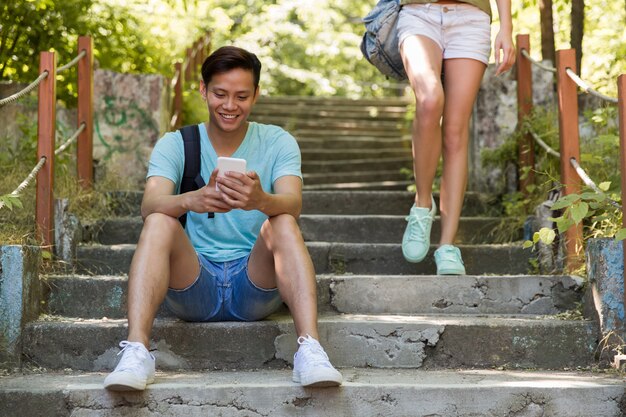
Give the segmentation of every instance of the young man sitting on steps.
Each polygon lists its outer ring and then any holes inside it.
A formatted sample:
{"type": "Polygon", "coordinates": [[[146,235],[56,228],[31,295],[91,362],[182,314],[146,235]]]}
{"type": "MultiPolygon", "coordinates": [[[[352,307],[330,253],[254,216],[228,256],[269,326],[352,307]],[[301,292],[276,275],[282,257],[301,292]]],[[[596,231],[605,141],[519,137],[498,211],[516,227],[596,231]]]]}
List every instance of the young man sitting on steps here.
{"type": "Polygon", "coordinates": [[[199,125],[202,178],[208,179],[208,185],[196,190],[179,194],[185,163],[184,144],[180,132],[169,133],[159,140],[152,152],[141,210],[144,224],[130,268],[128,290],[128,338],[120,343],[122,357],[114,371],[105,378],[104,386],[112,390],[142,390],[154,380],[155,359],[147,349],[155,315],[163,299],[174,314],[183,320],[197,322],[220,321],[252,321],[262,319],[278,309],[283,300],[288,306],[294,320],[299,348],[294,358],[293,381],[306,386],[334,386],[342,384],[342,376],[330,363],[326,354],[318,342],[316,285],[314,268],[297,224],[302,205],[301,157],[296,140],[282,128],[246,121],[258,96],[261,64],[255,55],[242,49],[230,46],[219,48],[203,62],[200,92],[208,107],[209,120],[199,125]],[[217,176],[216,161],[219,156],[238,157],[247,160],[247,174],[232,172],[217,176]],[[178,218],[186,213],[186,225],[184,229],[178,218]]]}

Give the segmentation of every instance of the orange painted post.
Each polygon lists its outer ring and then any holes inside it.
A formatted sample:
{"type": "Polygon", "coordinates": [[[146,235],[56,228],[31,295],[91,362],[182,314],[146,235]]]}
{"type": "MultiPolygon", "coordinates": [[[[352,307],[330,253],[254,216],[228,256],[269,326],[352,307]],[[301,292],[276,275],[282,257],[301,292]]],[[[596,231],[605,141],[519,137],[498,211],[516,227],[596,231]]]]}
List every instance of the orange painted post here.
{"type": "MultiPolygon", "coordinates": [[[[523,49],[530,54],[530,43],[528,34],[521,34],[516,36],[517,46],[517,93],[518,115],[518,129],[522,129],[525,118],[529,116],[532,110],[533,103],[532,86],[532,71],[530,59],[525,58],[522,54],[523,49]]],[[[534,143],[530,134],[526,133],[520,139],[518,146],[518,153],[520,173],[519,190],[526,196],[528,195],[527,186],[534,183],[534,143]],[[521,173],[528,170],[526,175],[522,180],[521,173]]]]}
{"type": "MultiPolygon", "coordinates": [[[[623,74],[618,77],[618,114],[619,122],[620,144],[621,181],[621,186],[622,208],[626,203],[626,74],[623,74]]],[[[623,276],[624,280],[624,306],[626,306],[626,269],[625,267],[623,276]]],[[[624,256],[624,260],[626,260],[626,242],[622,241],[624,256]]],[[[626,216],[623,216],[623,223],[622,227],[626,227],[626,216]]]]}
{"type": "MultiPolygon", "coordinates": [[[[578,101],[577,86],[565,71],[569,69],[576,73],[575,49],[557,50],[556,60],[557,74],[557,89],[559,116],[560,150],[561,158],[560,163],[561,181],[565,195],[580,192],[581,180],[569,160],[573,158],[580,162],[578,114],[578,101]]],[[[582,223],[569,228],[566,234],[566,249],[567,253],[566,268],[571,271],[579,267],[582,262],[582,223]]]]}
{"type": "Polygon", "coordinates": [[[84,122],[85,128],[80,134],[77,139],[77,174],[79,182],[84,189],[91,188],[93,184],[93,93],[94,89],[93,84],[93,41],[91,37],[81,36],[78,41],[78,54],[86,50],[86,55],[79,61],[77,70],[78,78],[78,84],[77,88],[78,94],[77,126],[79,129],[84,122]]]}
{"type": "Polygon", "coordinates": [[[37,176],[36,199],[36,216],[37,238],[46,246],[51,246],[54,241],[54,214],[53,197],[54,175],[54,161],[56,120],[56,52],[40,52],[40,73],[47,71],[49,75],[39,84],[38,97],[38,139],[37,162],[43,157],[47,159],[37,176]]]}
{"type": "Polygon", "coordinates": [[[182,68],[183,66],[181,62],[177,62],[175,65],[175,73],[177,76],[175,83],[174,90],[174,104],[173,109],[174,125],[173,127],[177,129],[181,127],[183,122],[182,120],[183,100],[183,87],[184,77],[182,68]]]}

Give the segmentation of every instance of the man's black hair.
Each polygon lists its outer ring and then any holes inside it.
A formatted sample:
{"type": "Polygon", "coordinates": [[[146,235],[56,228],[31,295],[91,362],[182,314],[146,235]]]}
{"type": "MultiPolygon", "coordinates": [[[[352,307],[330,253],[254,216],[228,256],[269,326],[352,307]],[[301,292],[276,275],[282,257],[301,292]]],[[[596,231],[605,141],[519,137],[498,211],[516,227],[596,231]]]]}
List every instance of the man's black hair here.
{"type": "Polygon", "coordinates": [[[237,68],[247,70],[252,72],[254,80],[255,92],[259,85],[261,68],[261,63],[256,55],[241,48],[233,46],[225,46],[218,49],[205,59],[201,71],[204,84],[208,85],[214,75],[224,73],[237,68]]]}

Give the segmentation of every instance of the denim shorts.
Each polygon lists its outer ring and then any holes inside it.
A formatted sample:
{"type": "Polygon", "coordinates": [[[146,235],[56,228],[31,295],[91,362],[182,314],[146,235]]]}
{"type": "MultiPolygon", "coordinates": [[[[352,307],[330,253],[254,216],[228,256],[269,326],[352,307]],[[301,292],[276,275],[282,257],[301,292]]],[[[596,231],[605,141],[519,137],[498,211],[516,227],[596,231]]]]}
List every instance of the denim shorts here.
{"type": "Polygon", "coordinates": [[[262,319],[274,312],[281,306],[282,302],[277,289],[262,289],[253,284],[248,276],[248,263],[249,255],[232,261],[222,262],[212,262],[199,253],[200,274],[189,287],[180,290],[169,288],[165,300],[166,304],[170,311],[183,320],[193,322],[226,321],[253,321],[262,319]]]}
{"type": "Polygon", "coordinates": [[[442,51],[443,59],[462,58],[474,59],[488,65],[491,49],[491,31],[490,27],[491,19],[489,15],[475,6],[468,4],[444,4],[428,3],[426,4],[412,4],[403,6],[400,12],[397,24],[399,45],[409,37],[419,35],[427,37],[434,41],[442,51]]]}

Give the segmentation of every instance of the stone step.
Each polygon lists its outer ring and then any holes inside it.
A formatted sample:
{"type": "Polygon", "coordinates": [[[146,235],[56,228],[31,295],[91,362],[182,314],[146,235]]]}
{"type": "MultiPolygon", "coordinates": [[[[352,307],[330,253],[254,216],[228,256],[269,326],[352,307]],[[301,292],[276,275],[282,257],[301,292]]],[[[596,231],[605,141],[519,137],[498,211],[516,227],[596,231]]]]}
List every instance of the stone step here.
{"type": "Polygon", "coordinates": [[[280,97],[260,97],[256,107],[264,107],[268,105],[285,105],[292,108],[300,107],[309,108],[316,105],[321,106],[326,106],[339,107],[344,106],[348,107],[361,108],[365,106],[371,106],[376,108],[387,107],[405,107],[413,101],[403,98],[385,98],[355,99],[335,97],[288,96],[287,96],[280,97]]]}
{"type": "MultiPolygon", "coordinates": [[[[543,276],[525,275],[503,276],[432,276],[354,275],[319,275],[317,279],[318,295],[318,311],[327,313],[332,312],[356,314],[518,314],[547,315],[561,313],[576,308],[576,303],[581,301],[583,289],[583,279],[571,276],[543,276]]],[[[125,318],[127,309],[127,276],[54,275],[46,277],[50,290],[46,308],[47,314],[96,320],[105,317],[111,319],[125,318]]],[[[171,313],[163,305],[158,317],[171,317],[171,313]]]]}
{"type": "Polygon", "coordinates": [[[303,138],[297,138],[298,144],[303,152],[309,149],[316,149],[320,148],[327,149],[343,149],[347,148],[356,150],[359,149],[388,149],[386,148],[397,149],[411,149],[411,143],[410,139],[398,138],[387,138],[383,139],[367,136],[353,137],[349,139],[333,137],[303,138]]]}
{"type": "Polygon", "coordinates": [[[387,171],[381,170],[377,170],[358,172],[333,172],[303,173],[303,187],[307,189],[315,188],[319,188],[331,186],[339,187],[343,185],[352,184],[354,188],[358,184],[369,183],[388,184],[407,184],[401,189],[405,190],[410,183],[407,178],[406,174],[397,169],[387,171]]]}
{"type": "Polygon", "coordinates": [[[403,119],[391,120],[383,120],[376,118],[370,118],[358,120],[350,118],[343,118],[339,119],[333,118],[317,117],[313,115],[307,117],[288,115],[279,116],[269,115],[263,116],[259,115],[254,117],[251,116],[251,120],[261,123],[283,126],[287,131],[295,131],[301,129],[321,128],[327,130],[338,130],[361,131],[368,133],[374,133],[379,131],[394,130],[400,132],[406,130],[409,122],[403,119]]]}
{"type": "MultiPolygon", "coordinates": [[[[395,215],[407,215],[414,198],[414,193],[404,191],[307,191],[303,192],[303,214],[345,214],[360,215],[372,214],[395,215]]],[[[501,204],[497,199],[488,195],[474,192],[467,192],[465,198],[462,212],[464,216],[499,216],[502,212],[501,204]]],[[[132,216],[139,215],[139,209],[143,195],[143,191],[119,191],[108,194],[115,215],[124,216],[132,216]]],[[[435,202],[439,207],[439,193],[434,193],[435,202]]]]}
{"type": "Polygon", "coordinates": [[[296,139],[301,138],[309,138],[334,137],[338,140],[352,140],[353,137],[358,137],[369,136],[384,139],[404,139],[408,131],[406,132],[402,132],[397,129],[374,131],[367,129],[363,129],[363,131],[346,129],[325,128],[322,126],[318,126],[314,128],[307,128],[289,129],[290,132],[296,139]]]}
{"type": "MultiPolygon", "coordinates": [[[[383,243],[371,244],[348,243],[307,242],[307,247],[313,261],[317,274],[334,273],[410,275],[430,275],[437,271],[432,255],[437,246],[433,245],[424,261],[415,264],[405,261],[402,255],[400,243],[383,243]]],[[[531,268],[530,261],[533,255],[530,250],[523,250],[520,243],[491,245],[484,244],[476,245],[460,245],[467,273],[471,275],[498,274],[506,275],[527,274],[531,268]]],[[[90,244],[77,247],[77,272],[91,274],[127,274],[135,248],[135,244],[102,245],[90,244]]]]}
{"type": "MultiPolygon", "coordinates": [[[[299,222],[305,241],[341,242],[396,243],[401,241],[406,225],[405,216],[371,215],[367,216],[353,215],[302,215],[299,222]]],[[[137,243],[143,223],[139,216],[114,218],[98,222],[90,229],[94,232],[91,237],[93,241],[103,244],[137,243]]],[[[493,243],[492,229],[501,223],[501,218],[485,217],[467,217],[460,220],[457,236],[457,243],[493,243]]],[[[440,217],[436,217],[431,234],[431,239],[434,243],[439,241],[441,232],[441,224],[440,217]]],[[[521,238],[521,230],[518,237],[521,238]]]]}
{"type": "Polygon", "coordinates": [[[102,389],[105,373],[47,373],[0,377],[0,417],[54,417],[157,416],[178,417],[211,416],[233,417],[248,416],[292,417],[298,416],[339,417],[370,416],[403,417],[414,416],[499,417],[503,416],[614,417],[623,416],[626,383],[617,376],[587,372],[466,370],[462,371],[387,370],[367,369],[342,369],[344,382],[341,388],[308,389],[291,382],[291,369],[276,370],[190,373],[158,372],[154,383],[144,392],[113,393],[102,389]]]}
{"type": "Polygon", "coordinates": [[[401,168],[407,168],[412,170],[413,157],[406,157],[370,158],[336,160],[328,161],[314,161],[302,160],[302,172],[306,174],[311,173],[324,173],[333,172],[337,173],[342,172],[342,173],[360,171],[387,171],[396,170],[400,172],[401,168]]]}
{"type": "MultiPolygon", "coordinates": [[[[335,365],[341,367],[448,369],[472,367],[483,368],[497,367],[562,369],[592,365],[594,351],[597,347],[596,326],[594,322],[543,318],[480,316],[428,316],[338,315],[319,316],[320,340],[335,365]]],[[[160,318],[155,320],[152,341],[159,368],[163,370],[243,369],[274,368],[291,364],[296,346],[296,335],[291,317],[286,314],[276,314],[263,321],[251,322],[187,323],[176,319],[160,318]]],[[[95,371],[110,369],[118,354],[117,344],[127,336],[127,320],[91,320],[54,317],[50,322],[41,320],[27,324],[23,334],[23,354],[31,362],[48,369],[70,369],[95,371]]]]}
{"type": "Polygon", "coordinates": [[[350,149],[346,148],[340,149],[306,149],[302,150],[302,161],[312,161],[319,160],[324,161],[343,160],[360,159],[383,158],[387,158],[412,157],[411,151],[410,147],[399,147],[401,148],[357,149],[350,149]]]}
{"type": "Polygon", "coordinates": [[[303,186],[303,191],[400,191],[407,190],[408,187],[414,183],[411,181],[399,181],[385,180],[383,181],[373,181],[365,182],[361,181],[357,182],[327,183],[308,185],[303,186]]]}
{"type": "Polygon", "coordinates": [[[406,107],[380,107],[368,106],[357,107],[335,106],[323,106],[299,107],[280,105],[266,105],[260,106],[256,105],[249,117],[249,120],[261,123],[267,123],[271,120],[275,119],[280,121],[284,120],[303,119],[310,119],[334,121],[335,120],[349,120],[380,121],[384,122],[395,121],[407,123],[408,119],[406,107]]]}

